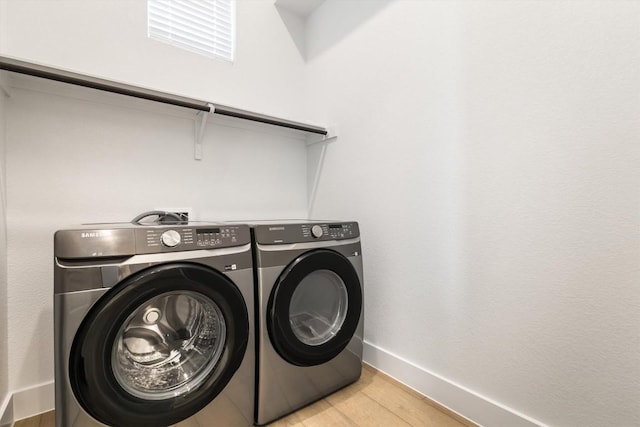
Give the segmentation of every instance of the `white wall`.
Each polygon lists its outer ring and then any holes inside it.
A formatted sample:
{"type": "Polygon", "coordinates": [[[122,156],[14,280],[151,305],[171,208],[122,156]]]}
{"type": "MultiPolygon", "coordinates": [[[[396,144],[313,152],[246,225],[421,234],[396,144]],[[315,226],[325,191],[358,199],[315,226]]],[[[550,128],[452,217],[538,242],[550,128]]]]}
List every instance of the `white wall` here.
{"type": "MultiPolygon", "coordinates": [[[[506,408],[522,418],[558,426],[640,425],[640,288],[640,191],[640,78],[640,2],[558,2],[516,1],[447,2],[327,0],[308,21],[310,111],[320,122],[339,124],[339,141],[329,146],[313,216],[357,219],[361,222],[366,283],[365,338],[369,346],[402,366],[457,386],[461,395],[467,392],[506,408]]],[[[445,403],[469,416],[473,408],[456,400],[445,403]]],[[[502,425],[489,417],[473,419],[486,425],[502,425]]]]}
{"type": "MultiPolygon", "coordinates": [[[[8,320],[7,291],[7,275],[6,206],[6,163],[5,159],[6,155],[5,146],[5,114],[6,112],[5,101],[6,96],[2,88],[4,81],[0,75],[0,419],[3,417],[3,403],[8,395],[8,320]]],[[[2,425],[4,420],[0,420],[2,425]]]]}
{"type": "MultiPolygon", "coordinates": [[[[5,102],[6,94],[0,90],[0,425],[5,424],[4,403],[9,396],[8,381],[8,340],[7,279],[7,271],[6,267],[7,257],[6,234],[6,188],[5,133],[5,102]]],[[[0,51],[4,44],[6,23],[5,2],[0,2],[0,51]]],[[[0,85],[5,85],[4,76],[0,72],[0,85]]]]}
{"type": "Polygon", "coordinates": [[[237,5],[237,39],[236,59],[234,63],[205,57],[179,49],[147,37],[146,1],[76,0],[5,0],[7,17],[5,42],[1,54],[132,84],[273,115],[303,120],[300,116],[303,86],[302,74],[304,62],[271,0],[238,0],[237,5]]]}

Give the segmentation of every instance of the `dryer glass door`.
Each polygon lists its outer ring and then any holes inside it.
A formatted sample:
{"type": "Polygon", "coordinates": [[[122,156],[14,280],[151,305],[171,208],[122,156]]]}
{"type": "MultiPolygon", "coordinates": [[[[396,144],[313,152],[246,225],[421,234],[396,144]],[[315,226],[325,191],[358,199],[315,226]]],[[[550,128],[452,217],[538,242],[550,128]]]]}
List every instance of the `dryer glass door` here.
{"type": "Polygon", "coordinates": [[[279,277],[270,295],[267,312],[267,325],[271,343],[281,357],[289,362],[298,366],[312,366],[324,363],[332,359],[345,349],[356,330],[361,315],[362,303],[362,291],[357,272],[349,260],[340,253],[327,249],[319,249],[304,253],[287,266],[279,277]]]}
{"type": "Polygon", "coordinates": [[[69,360],[69,378],[75,397],[86,412],[103,424],[115,426],[154,426],[175,424],[200,411],[222,391],[242,363],[247,347],[249,335],[248,311],[241,293],[232,281],[222,274],[205,266],[187,263],[170,263],[152,267],[132,275],[108,291],[91,309],[80,326],[72,344],[69,360]]]}
{"type": "Polygon", "coordinates": [[[292,330],[297,339],[306,345],[315,346],[321,345],[332,339],[341,329],[347,314],[348,306],[348,298],[347,289],[341,277],[329,269],[316,270],[305,276],[295,289],[292,296],[289,309],[289,319],[292,330]]]}

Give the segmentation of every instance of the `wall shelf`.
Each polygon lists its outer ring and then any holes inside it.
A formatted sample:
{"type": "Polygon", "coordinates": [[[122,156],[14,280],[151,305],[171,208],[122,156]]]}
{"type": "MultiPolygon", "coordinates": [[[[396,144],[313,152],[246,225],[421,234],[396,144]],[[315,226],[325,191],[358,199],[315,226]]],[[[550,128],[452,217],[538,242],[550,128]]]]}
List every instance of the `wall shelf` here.
{"type": "MultiPolygon", "coordinates": [[[[194,138],[194,160],[201,160],[203,150],[202,146],[208,123],[214,115],[224,116],[256,123],[284,128],[306,133],[308,178],[308,209],[310,213],[314,204],[326,154],[328,144],[336,140],[336,127],[326,128],[301,122],[293,121],[214,103],[185,97],[135,86],[41,65],[6,57],[0,56],[0,71],[18,74],[111,93],[197,111],[193,118],[195,127],[194,138]]],[[[5,75],[0,74],[0,95],[10,96],[10,87],[3,83],[5,75]]]]}
{"type": "Polygon", "coordinates": [[[176,106],[197,111],[196,125],[200,128],[196,138],[196,152],[198,141],[202,139],[202,134],[206,125],[206,117],[212,114],[231,117],[300,131],[326,139],[329,132],[323,127],[262,114],[223,105],[212,102],[194,99],[104,79],[41,65],[6,57],[0,56],[0,70],[46,79],[89,88],[176,106]]]}

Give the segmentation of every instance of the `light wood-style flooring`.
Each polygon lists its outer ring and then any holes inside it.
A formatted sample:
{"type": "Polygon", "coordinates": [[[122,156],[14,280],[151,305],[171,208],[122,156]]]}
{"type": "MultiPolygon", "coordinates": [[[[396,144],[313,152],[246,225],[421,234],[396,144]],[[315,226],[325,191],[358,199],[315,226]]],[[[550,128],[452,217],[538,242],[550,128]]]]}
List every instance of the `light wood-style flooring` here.
{"type": "MultiPolygon", "coordinates": [[[[376,426],[393,427],[419,426],[424,427],[476,427],[475,424],[441,407],[432,401],[377,370],[365,364],[362,376],[359,381],[323,399],[269,425],[269,427],[372,427],[376,426]]],[[[15,422],[14,427],[55,427],[54,412],[52,411],[36,416],[15,422]]]]}
{"type": "Polygon", "coordinates": [[[46,413],[25,419],[18,421],[14,422],[14,427],[55,427],[54,410],[46,413]]]}

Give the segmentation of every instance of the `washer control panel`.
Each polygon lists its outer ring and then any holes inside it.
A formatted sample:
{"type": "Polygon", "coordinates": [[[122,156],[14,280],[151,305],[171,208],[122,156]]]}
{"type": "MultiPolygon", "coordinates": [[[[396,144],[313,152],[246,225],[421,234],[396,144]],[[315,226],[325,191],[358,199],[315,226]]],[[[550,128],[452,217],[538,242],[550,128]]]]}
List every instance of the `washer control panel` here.
{"type": "Polygon", "coordinates": [[[196,243],[198,247],[209,247],[230,246],[237,245],[238,242],[237,227],[231,226],[227,226],[223,227],[208,228],[196,229],[196,243]]]}
{"type": "Polygon", "coordinates": [[[214,249],[247,245],[251,242],[250,226],[243,224],[196,223],[175,225],[157,225],[145,226],[122,223],[120,224],[89,224],[76,229],[62,230],[57,231],[54,236],[54,254],[57,258],[70,259],[130,256],[130,255],[185,251],[203,249],[214,249]]]}
{"type": "Polygon", "coordinates": [[[359,228],[357,222],[311,222],[313,223],[283,224],[262,224],[254,226],[254,231],[256,242],[263,244],[278,244],[301,243],[319,241],[326,241],[350,239],[359,237],[359,228]]]}
{"type": "Polygon", "coordinates": [[[250,242],[250,234],[247,226],[237,225],[214,225],[194,227],[186,226],[168,226],[136,229],[136,252],[140,254],[205,249],[213,249],[225,247],[239,246],[250,242]]]}

